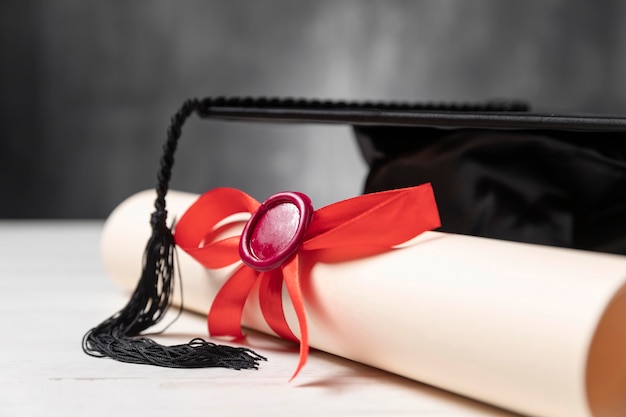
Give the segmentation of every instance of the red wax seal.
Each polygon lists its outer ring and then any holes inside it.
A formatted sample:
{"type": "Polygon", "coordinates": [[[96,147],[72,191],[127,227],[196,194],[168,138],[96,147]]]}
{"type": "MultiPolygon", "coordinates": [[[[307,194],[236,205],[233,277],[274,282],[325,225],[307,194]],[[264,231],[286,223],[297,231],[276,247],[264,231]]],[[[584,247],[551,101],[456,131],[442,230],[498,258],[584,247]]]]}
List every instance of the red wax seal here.
{"type": "Polygon", "coordinates": [[[246,224],[242,232],[239,247],[240,257],[244,264],[258,271],[265,272],[279,267],[295,253],[303,240],[307,229],[312,219],[314,210],[310,198],[304,194],[296,192],[281,192],[270,197],[261,205],[246,224]]]}

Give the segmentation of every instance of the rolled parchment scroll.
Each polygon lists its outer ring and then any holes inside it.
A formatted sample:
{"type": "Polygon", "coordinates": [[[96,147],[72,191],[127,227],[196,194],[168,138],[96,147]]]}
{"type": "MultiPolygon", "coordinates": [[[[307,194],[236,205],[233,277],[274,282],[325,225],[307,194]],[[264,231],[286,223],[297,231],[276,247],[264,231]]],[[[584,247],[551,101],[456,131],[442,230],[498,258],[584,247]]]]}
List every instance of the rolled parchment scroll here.
{"type": "MultiPolygon", "coordinates": [[[[548,417],[622,417],[626,415],[626,257],[427,231],[401,249],[359,260],[335,264],[317,263],[308,282],[302,282],[311,347],[363,363],[526,415],[548,417]]],[[[154,199],[154,190],[133,195],[114,210],[105,225],[102,240],[103,265],[113,279],[128,290],[134,288],[141,272],[141,259],[150,232],[149,217],[154,199]]],[[[182,251],[178,251],[186,309],[206,314],[216,293],[233,269],[207,270],[182,251]]],[[[273,335],[261,314],[254,290],[245,307],[243,325],[273,335]]],[[[179,218],[196,199],[196,195],[172,191],[168,195],[169,219],[179,218]]],[[[283,300],[288,323],[297,336],[298,326],[287,296],[283,300]]],[[[226,220],[241,227],[241,217],[226,220]]]]}

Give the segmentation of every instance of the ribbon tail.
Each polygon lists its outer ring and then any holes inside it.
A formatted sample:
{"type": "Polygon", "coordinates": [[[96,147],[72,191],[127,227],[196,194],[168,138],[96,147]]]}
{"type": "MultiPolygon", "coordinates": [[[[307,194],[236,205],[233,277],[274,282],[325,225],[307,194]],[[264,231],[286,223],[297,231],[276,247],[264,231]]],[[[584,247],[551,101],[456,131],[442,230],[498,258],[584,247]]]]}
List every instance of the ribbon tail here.
{"type": "Polygon", "coordinates": [[[248,296],[257,279],[258,272],[248,267],[241,265],[235,272],[226,282],[219,291],[213,302],[208,315],[208,323],[209,333],[213,336],[231,336],[237,339],[245,337],[240,327],[244,308],[248,296]]]}
{"type": "Polygon", "coordinates": [[[275,269],[262,274],[260,279],[259,296],[259,301],[261,310],[266,321],[272,330],[280,337],[294,342],[298,342],[298,338],[293,333],[289,327],[284,314],[282,299],[283,280],[281,270],[275,269]]]}
{"type": "Polygon", "coordinates": [[[309,350],[309,346],[308,329],[304,304],[301,288],[300,277],[300,255],[297,254],[282,267],[284,280],[294,308],[298,320],[300,331],[300,344],[299,361],[296,369],[290,380],[293,380],[299,373],[307,361],[309,350]]]}

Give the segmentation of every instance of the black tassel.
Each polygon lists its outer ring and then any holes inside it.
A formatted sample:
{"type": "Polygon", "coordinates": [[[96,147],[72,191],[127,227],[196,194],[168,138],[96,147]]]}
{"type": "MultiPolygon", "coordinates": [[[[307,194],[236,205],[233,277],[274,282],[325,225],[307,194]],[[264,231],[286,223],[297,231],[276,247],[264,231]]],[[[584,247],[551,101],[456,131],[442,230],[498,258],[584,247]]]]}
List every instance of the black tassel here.
{"type": "MultiPolygon", "coordinates": [[[[144,255],[142,275],[127,305],[117,313],[86,333],[83,339],[83,351],[93,357],[107,357],[123,362],[178,368],[224,367],[234,369],[257,369],[259,360],[267,360],[250,349],[219,345],[197,338],[186,344],[170,346],[163,346],[145,337],[138,337],[142,332],[156,324],[163,318],[169,307],[169,303],[174,289],[174,277],[175,245],[172,233],[166,224],[167,214],[165,201],[174,160],[174,155],[183,124],[194,111],[200,112],[201,101],[195,100],[187,100],[172,119],[161,159],[156,190],[155,210],[151,218],[152,234],[147,244],[144,255]]],[[[203,100],[202,105],[210,104],[210,100],[203,100]]]]}

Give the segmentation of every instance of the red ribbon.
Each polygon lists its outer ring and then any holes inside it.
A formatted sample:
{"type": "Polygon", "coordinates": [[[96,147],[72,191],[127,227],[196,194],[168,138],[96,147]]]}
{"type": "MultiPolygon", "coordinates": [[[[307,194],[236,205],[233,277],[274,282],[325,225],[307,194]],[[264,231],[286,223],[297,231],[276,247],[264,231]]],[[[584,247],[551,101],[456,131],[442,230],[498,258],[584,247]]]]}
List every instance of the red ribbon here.
{"type": "MultiPolygon", "coordinates": [[[[312,266],[317,262],[335,262],[366,257],[392,250],[396,246],[409,240],[423,232],[440,226],[440,220],[431,184],[425,184],[420,186],[369,194],[346,200],[316,210],[302,242],[296,253],[278,268],[265,272],[259,272],[245,265],[240,265],[218,292],[208,315],[209,333],[214,336],[242,337],[241,320],[245,303],[254,285],[259,281],[259,301],[262,313],[270,328],[280,337],[297,342],[297,338],[286,323],[282,304],[282,288],[284,282],[294,308],[299,325],[300,335],[300,356],[298,365],[292,379],[298,374],[307,360],[309,348],[307,323],[300,282],[307,279],[312,266]]],[[[245,193],[232,188],[217,188],[202,195],[184,214],[176,226],[175,243],[208,269],[217,269],[239,262],[239,236],[215,240],[222,231],[217,223],[236,213],[254,213],[261,204],[245,193]]]]}

